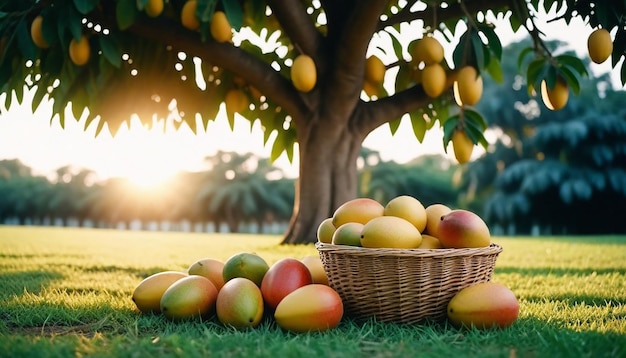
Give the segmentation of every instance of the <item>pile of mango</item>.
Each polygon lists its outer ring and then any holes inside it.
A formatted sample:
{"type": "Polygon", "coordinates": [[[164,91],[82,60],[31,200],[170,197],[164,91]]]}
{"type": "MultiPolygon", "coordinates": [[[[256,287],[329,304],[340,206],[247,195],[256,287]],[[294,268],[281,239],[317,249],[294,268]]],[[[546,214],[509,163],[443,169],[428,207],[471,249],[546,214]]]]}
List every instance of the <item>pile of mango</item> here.
{"type": "Polygon", "coordinates": [[[272,316],[281,328],[295,332],[322,331],[336,327],[343,317],[343,303],[341,297],[328,284],[328,280],[319,256],[307,256],[301,259],[285,258],[276,262],[270,267],[264,259],[255,253],[242,252],[234,255],[224,262],[211,258],[203,258],[189,266],[187,271],[165,271],[154,274],[141,281],[133,292],[132,299],[139,311],[148,314],[161,314],[172,320],[180,320],[198,318],[210,319],[215,317],[226,326],[242,329],[257,327],[265,316],[272,316]]]}
{"type": "MultiPolygon", "coordinates": [[[[437,203],[425,207],[417,198],[407,195],[394,197],[384,205],[377,201],[369,198],[357,198],[346,202],[338,207],[332,217],[323,220],[318,227],[317,234],[318,241],[327,244],[379,249],[389,248],[419,250],[450,250],[472,248],[483,248],[491,245],[491,237],[489,228],[482,218],[472,211],[461,209],[453,209],[443,204],[437,203]]],[[[506,286],[494,282],[476,283],[458,292],[450,301],[447,308],[448,319],[457,326],[472,326],[483,328],[495,326],[505,327],[511,324],[517,319],[519,312],[519,303],[514,293],[506,286]]]]}

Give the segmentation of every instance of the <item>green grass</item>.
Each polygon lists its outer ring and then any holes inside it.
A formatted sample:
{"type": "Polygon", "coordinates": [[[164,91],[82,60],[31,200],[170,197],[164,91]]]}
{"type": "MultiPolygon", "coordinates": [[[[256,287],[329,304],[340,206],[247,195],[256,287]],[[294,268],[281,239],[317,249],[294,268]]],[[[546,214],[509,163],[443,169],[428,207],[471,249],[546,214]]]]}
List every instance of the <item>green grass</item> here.
{"type": "Polygon", "coordinates": [[[206,321],[170,322],[160,316],[138,314],[130,298],[134,287],[147,275],[164,270],[183,270],[199,258],[212,257],[223,260],[240,251],[256,252],[271,264],[283,257],[300,257],[317,253],[313,245],[281,246],[279,236],[128,232],[104,230],[15,227],[0,227],[0,357],[35,357],[104,356],[127,357],[165,356],[178,357],[235,356],[248,357],[362,357],[466,357],[626,357],[626,237],[545,237],[493,238],[505,248],[498,258],[493,281],[505,284],[515,292],[520,302],[520,317],[510,328],[489,330],[455,329],[445,322],[426,322],[422,324],[406,325],[344,319],[338,328],[322,333],[295,334],[282,331],[268,318],[256,330],[236,331],[222,326],[214,319],[206,321]]]}

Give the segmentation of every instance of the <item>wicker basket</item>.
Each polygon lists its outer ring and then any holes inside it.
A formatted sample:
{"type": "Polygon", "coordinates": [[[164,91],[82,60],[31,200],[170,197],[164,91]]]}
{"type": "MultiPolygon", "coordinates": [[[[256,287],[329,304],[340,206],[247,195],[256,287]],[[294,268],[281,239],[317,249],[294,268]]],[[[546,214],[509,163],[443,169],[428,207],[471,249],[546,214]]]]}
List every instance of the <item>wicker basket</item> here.
{"type": "Polygon", "coordinates": [[[403,323],[414,323],[427,319],[438,320],[446,317],[447,304],[458,291],[475,283],[491,281],[497,255],[503,250],[499,245],[493,244],[484,248],[420,250],[388,249],[376,249],[339,245],[326,244],[318,242],[316,246],[329,280],[329,284],[342,298],[346,315],[356,319],[362,319],[373,317],[380,321],[403,323]]]}

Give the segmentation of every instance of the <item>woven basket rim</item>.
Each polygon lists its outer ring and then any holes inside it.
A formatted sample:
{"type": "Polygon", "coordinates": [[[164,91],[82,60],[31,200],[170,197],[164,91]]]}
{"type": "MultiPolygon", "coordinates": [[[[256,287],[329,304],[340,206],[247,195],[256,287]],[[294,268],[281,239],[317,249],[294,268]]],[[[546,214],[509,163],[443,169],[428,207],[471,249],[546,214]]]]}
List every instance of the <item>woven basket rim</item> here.
{"type": "Polygon", "coordinates": [[[354,256],[373,257],[396,257],[403,256],[412,257],[435,258],[466,257],[498,254],[502,252],[502,247],[495,243],[491,243],[489,247],[475,248],[462,248],[458,249],[454,248],[442,249],[407,249],[385,248],[368,248],[346,245],[339,245],[317,242],[315,245],[318,251],[323,252],[330,252],[350,255],[354,256]]]}

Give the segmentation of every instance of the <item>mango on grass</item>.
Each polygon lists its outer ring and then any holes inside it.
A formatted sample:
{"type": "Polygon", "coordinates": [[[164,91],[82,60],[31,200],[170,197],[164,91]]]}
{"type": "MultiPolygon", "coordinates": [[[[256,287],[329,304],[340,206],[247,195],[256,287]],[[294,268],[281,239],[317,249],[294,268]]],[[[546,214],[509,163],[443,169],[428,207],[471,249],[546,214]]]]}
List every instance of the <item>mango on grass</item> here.
{"type": "Polygon", "coordinates": [[[210,280],[205,277],[197,275],[190,275],[175,282],[164,292],[161,298],[160,305],[161,311],[166,318],[177,320],[199,317],[207,317],[214,313],[218,290],[210,280]]]}
{"type": "Polygon", "coordinates": [[[154,274],[142,280],[135,289],[132,296],[133,301],[139,310],[143,313],[161,313],[160,301],[163,294],[172,284],[179,280],[188,276],[186,273],[178,271],[163,271],[154,274]]]}
{"type": "Polygon", "coordinates": [[[312,276],[310,271],[306,265],[297,259],[288,257],[280,260],[273,264],[267,272],[263,279],[260,289],[266,306],[274,310],[283,298],[298,288],[312,284],[312,276]]]}
{"type": "Polygon", "coordinates": [[[269,268],[269,266],[263,258],[254,253],[241,252],[232,256],[224,262],[223,273],[224,282],[227,282],[231,279],[237,277],[243,277],[251,280],[260,287],[263,279],[269,268]]]}
{"type": "Polygon", "coordinates": [[[464,288],[454,295],[447,306],[447,316],[453,324],[458,327],[475,327],[481,329],[496,327],[502,328],[512,325],[519,315],[519,303],[514,293],[507,287],[501,284],[489,282],[475,284],[464,288]]]}
{"type": "Polygon", "coordinates": [[[203,276],[211,280],[218,290],[220,290],[224,284],[223,271],[224,263],[216,259],[210,258],[203,258],[190,265],[187,271],[189,275],[198,275],[203,276]]]}
{"type": "Polygon", "coordinates": [[[216,312],[218,319],[222,324],[231,326],[239,329],[258,326],[262,319],[264,311],[264,302],[260,288],[255,283],[248,279],[241,277],[237,277],[228,281],[219,292],[216,301],[216,312]]]}
{"type": "Polygon", "coordinates": [[[323,284],[327,285],[329,284],[328,277],[324,268],[323,264],[319,255],[306,255],[301,260],[309,270],[311,274],[313,283],[323,284]]]}
{"type": "Polygon", "coordinates": [[[283,298],[278,305],[274,313],[274,317],[278,326],[286,330],[297,332],[322,331],[334,328],[340,323],[344,312],[342,299],[336,291],[328,286],[320,284],[309,284],[295,290],[283,298]]]}

